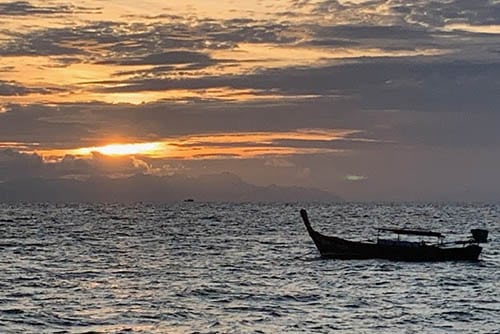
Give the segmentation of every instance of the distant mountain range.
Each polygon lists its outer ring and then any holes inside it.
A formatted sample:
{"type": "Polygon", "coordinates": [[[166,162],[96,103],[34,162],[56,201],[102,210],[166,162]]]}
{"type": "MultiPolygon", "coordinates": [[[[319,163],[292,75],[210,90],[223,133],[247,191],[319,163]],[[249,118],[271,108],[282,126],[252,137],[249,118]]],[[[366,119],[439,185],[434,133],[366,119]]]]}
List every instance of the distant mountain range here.
{"type": "Polygon", "coordinates": [[[284,202],[305,201],[336,202],[343,201],[339,197],[328,192],[312,188],[281,186],[258,186],[247,183],[237,176],[230,173],[222,173],[195,177],[189,177],[180,175],[166,176],[137,175],[123,178],[93,177],[85,180],[65,179],[28,178],[8,181],[0,183],[0,202],[128,202],[168,202],[181,201],[189,198],[198,201],[258,202],[284,202]]]}

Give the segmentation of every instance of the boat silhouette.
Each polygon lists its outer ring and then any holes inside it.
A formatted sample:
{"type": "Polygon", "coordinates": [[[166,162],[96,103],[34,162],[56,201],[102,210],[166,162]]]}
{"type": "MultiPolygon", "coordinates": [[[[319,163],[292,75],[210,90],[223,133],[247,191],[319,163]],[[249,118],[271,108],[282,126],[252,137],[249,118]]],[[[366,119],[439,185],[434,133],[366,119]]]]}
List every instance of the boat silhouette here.
{"type": "Polygon", "coordinates": [[[391,232],[397,234],[397,239],[382,239],[377,236],[377,240],[364,242],[360,241],[351,241],[335,236],[326,236],[314,230],[310,223],[306,210],[302,209],[300,213],[307,230],[318,250],[322,258],[345,259],[383,259],[399,261],[459,261],[468,260],[472,261],[477,260],[483,248],[478,244],[487,242],[488,230],[476,229],[471,230],[472,235],[470,239],[451,242],[443,242],[445,236],[438,232],[429,231],[389,228],[380,228],[378,232],[391,232]],[[399,240],[399,235],[414,235],[424,237],[434,237],[438,239],[436,243],[430,243],[423,241],[403,241],[399,240]]]}

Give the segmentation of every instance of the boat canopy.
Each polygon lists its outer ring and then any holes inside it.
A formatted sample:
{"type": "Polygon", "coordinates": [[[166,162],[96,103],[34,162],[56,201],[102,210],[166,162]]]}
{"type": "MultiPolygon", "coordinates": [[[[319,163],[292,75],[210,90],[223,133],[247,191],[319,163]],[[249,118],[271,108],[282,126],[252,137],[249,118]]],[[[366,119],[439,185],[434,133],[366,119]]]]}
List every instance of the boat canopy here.
{"type": "Polygon", "coordinates": [[[379,231],[385,231],[392,232],[398,234],[413,235],[426,236],[430,236],[435,237],[442,238],[446,237],[444,235],[438,232],[427,231],[423,230],[410,230],[406,229],[386,228],[378,228],[379,231]]]}

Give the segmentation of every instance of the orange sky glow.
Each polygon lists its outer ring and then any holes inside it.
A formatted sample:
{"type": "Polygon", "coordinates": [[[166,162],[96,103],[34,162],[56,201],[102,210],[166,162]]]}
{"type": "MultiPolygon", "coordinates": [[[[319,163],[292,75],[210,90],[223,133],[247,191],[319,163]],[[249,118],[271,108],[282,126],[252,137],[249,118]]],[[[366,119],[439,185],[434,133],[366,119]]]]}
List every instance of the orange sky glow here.
{"type": "Polygon", "coordinates": [[[128,155],[147,156],[156,158],[189,159],[217,158],[221,157],[250,158],[267,155],[284,155],[334,152],[339,150],[332,148],[298,148],[280,143],[280,141],[292,140],[309,141],[327,141],[340,140],[357,132],[350,130],[303,129],[298,131],[290,132],[225,133],[205,135],[188,136],[169,139],[162,141],[139,143],[113,143],[100,146],[86,147],[72,149],[40,150],[33,151],[50,160],[60,159],[67,155],[82,156],[90,155],[94,152],[110,156],[121,156],[128,155]]]}

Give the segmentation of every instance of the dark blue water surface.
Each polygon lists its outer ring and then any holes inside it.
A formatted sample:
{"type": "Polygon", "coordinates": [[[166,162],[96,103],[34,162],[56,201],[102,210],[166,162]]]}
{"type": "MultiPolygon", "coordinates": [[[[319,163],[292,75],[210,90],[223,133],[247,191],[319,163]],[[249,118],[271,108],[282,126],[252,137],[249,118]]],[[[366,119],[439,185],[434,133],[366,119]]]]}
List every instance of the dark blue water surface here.
{"type": "Polygon", "coordinates": [[[0,203],[0,333],[359,333],[500,333],[500,206],[486,205],[268,204],[207,204],[194,202],[175,204],[96,205],[92,204],[68,205],[36,204],[10,205],[0,203]],[[465,237],[471,227],[488,228],[491,242],[486,244],[479,262],[406,263],[381,260],[340,261],[320,259],[297,213],[301,207],[308,208],[313,226],[327,234],[341,234],[349,238],[366,239],[373,238],[374,228],[381,226],[399,226],[434,229],[456,238],[465,237]]]}

